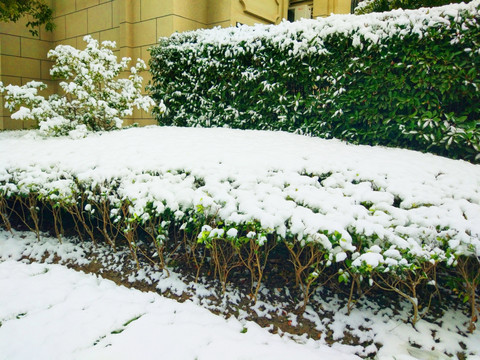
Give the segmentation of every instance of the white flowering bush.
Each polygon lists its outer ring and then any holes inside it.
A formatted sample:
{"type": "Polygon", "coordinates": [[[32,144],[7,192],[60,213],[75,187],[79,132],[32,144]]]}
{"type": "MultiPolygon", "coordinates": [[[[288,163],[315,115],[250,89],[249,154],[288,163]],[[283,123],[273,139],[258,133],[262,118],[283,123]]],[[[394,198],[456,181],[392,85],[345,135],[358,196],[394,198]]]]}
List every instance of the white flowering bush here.
{"type": "MultiPolygon", "coordinates": [[[[54,78],[64,80],[59,83],[64,93],[60,95],[54,94],[47,99],[38,93],[47,87],[44,83],[32,81],[23,86],[10,85],[6,86],[0,85],[0,92],[5,92],[5,106],[13,113],[11,118],[22,120],[37,120],[42,133],[55,136],[68,135],[76,137],[81,136],[88,131],[110,130],[120,128],[124,117],[132,114],[134,106],[147,112],[154,103],[150,97],[142,95],[142,78],[139,73],[147,68],[144,61],[138,58],[136,65],[129,69],[128,65],[131,59],[124,56],[118,64],[116,55],[112,51],[116,45],[113,41],[103,41],[100,46],[98,41],[89,36],[83,37],[87,45],[85,50],[79,50],[67,45],[60,45],[48,53],[48,58],[56,61],[50,72],[54,78]],[[124,72],[130,72],[127,78],[118,78],[124,72]]],[[[164,112],[164,104],[160,101],[160,111],[164,112]]]]}

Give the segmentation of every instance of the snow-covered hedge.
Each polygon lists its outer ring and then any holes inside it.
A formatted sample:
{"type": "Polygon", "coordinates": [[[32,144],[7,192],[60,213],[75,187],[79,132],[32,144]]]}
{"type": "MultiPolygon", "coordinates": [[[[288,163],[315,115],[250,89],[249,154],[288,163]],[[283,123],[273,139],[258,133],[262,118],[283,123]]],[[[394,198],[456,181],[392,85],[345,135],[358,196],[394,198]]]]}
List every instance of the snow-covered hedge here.
{"type": "Polygon", "coordinates": [[[458,3],[463,2],[460,0],[363,0],[358,3],[353,12],[358,15],[370,13],[375,12],[383,12],[392,10],[397,9],[418,9],[422,7],[436,7],[445,5],[453,3],[458,3]]]}
{"type": "Polygon", "coordinates": [[[205,30],[183,33],[160,39],[159,45],[151,49],[152,58],[150,63],[153,80],[150,90],[155,101],[164,100],[169,110],[164,114],[156,113],[159,124],[186,126],[221,127],[282,130],[365,144],[380,144],[432,152],[450,157],[478,161],[480,150],[480,91],[480,41],[479,0],[466,4],[455,4],[442,7],[364,15],[337,15],[322,19],[285,23],[278,25],[205,30]]]}
{"type": "Polygon", "coordinates": [[[306,301],[316,285],[330,278],[352,286],[375,287],[398,291],[410,300],[416,311],[413,321],[419,318],[419,288],[429,283],[433,292],[439,266],[459,270],[460,283],[457,287],[475,304],[475,288],[479,285],[480,225],[480,166],[407,150],[348,145],[336,140],[325,140],[278,132],[151,127],[96,134],[80,140],[57,138],[35,140],[35,132],[0,132],[0,225],[7,228],[20,221],[39,235],[43,225],[61,237],[64,229],[76,230],[80,237],[97,241],[102,238],[115,249],[122,244],[129,246],[135,260],[140,253],[164,266],[167,257],[182,259],[198,270],[210,268],[225,286],[232,272],[244,270],[251,275],[252,293],[256,294],[265,271],[271,270],[270,259],[279,259],[300,288],[306,301]]]}

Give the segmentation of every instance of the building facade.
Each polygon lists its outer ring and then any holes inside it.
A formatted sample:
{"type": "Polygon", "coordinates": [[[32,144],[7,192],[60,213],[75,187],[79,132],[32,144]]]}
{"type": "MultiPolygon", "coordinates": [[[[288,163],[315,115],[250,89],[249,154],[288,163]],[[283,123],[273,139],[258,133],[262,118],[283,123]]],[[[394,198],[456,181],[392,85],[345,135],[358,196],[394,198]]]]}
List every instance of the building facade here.
{"type": "MultiPolygon", "coordinates": [[[[59,86],[51,78],[49,73],[52,63],[47,57],[47,52],[60,44],[70,45],[79,49],[84,46],[83,37],[88,34],[100,41],[111,40],[117,43],[117,57],[143,58],[148,64],[149,56],[148,49],[157,43],[158,38],[170,36],[173,32],[182,32],[201,28],[226,27],[242,24],[252,25],[256,23],[276,24],[287,18],[293,20],[303,17],[327,16],[333,13],[350,13],[351,0],[166,0],[47,0],[48,5],[54,10],[55,31],[50,32],[40,29],[38,37],[33,37],[25,26],[26,20],[15,23],[0,23],[0,80],[5,84],[22,85],[32,80],[39,80],[49,85],[44,95],[57,92],[59,86]]],[[[12,120],[0,96],[0,130],[29,128],[35,125],[26,121],[12,120]]],[[[141,111],[136,111],[131,118],[125,120],[125,124],[136,122],[141,125],[154,124],[154,119],[141,111]]],[[[149,79],[149,72],[144,72],[145,84],[149,79]]]]}

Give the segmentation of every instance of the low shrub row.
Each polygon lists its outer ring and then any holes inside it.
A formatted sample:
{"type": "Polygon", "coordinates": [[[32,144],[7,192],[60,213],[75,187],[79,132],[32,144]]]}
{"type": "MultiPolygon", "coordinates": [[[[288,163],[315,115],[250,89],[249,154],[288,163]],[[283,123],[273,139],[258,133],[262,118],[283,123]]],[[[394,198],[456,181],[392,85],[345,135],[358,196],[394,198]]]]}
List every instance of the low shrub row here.
{"type": "Polygon", "coordinates": [[[480,150],[480,51],[479,0],[466,4],[457,4],[436,8],[403,11],[399,10],[379,14],[331,16],[325,19],[309,20],[272,26],[259,26],[193,31],[160,39],[160,44],[152,48],[150,66],[153,79],[149,87],[153,100],[165,102],[168,112],[155,114],[159,124],[166,125],[281,130],[372,145],[377,144],[433,152],[444,156],[478,162],[480,150]]]}
{"type": "MultiPolygon", "coordinates": [[[[480,277],[479,257],[480,251],[479,229],[480,201],[477,166],[426,155],[420,163],[417,154],[391,149],[354,148],[338,142],[329,143],[329,150],[348,160],[349,153],[353,160],[340,163],[331,152],[321,154],[313,150],[324,147],[322,140],[291,135],[255,132],[247,134],[258,143],[268,147],[281,140],[288,140],[304,159],[307,165],[298,160],[275,169],[261,168],[248,155],[245,160],[246,168],[234,157],[235,166],[208,147],[203,154],[194,140],[201,139],[211,146],[222,146],[246,135],[238,131],[218,129],[209,136],[201,129],[146,128],[123,131],[75,141],[43,140],[34,146],[29,138],[10,142],[21,148],[28,143],[38,155],[22,161],[13,159],[0,165],[0,227],[9,230],[13,224],[20,223],[40,236],[41,229],[48,228],[61,240],[65,229],[93,242],[103,239],[115,251],[118,246],[128,246],[135,262],[140,255],[164,268],[174,259],[193,268],[198,274],[211,272],[224,287],[235,274],[249,274],[254,299],[266,274],[272,271],[273,263],[282,264],[282,271],[295,282],[303,295],[303,309],[317,286],[328,283],[351,288],[351,306],[356,293],[373,288],[394,291],[411,302],[413,309],[411,321],[415,324],[421,316],[421,309],[428,308],[429,298],[450,282],[471,305],[473,330],[478,305],[476,300],[480,277]],[[148,152],[139,152],[128,158],[121,135],[136,149],[146,140],[148,152]],[[183,138],[189,145],[179,160],[170,144],[183,138]],[[100,145],[112,150],[118,162],[95,157],[100,145]],[[402,168],[380,161],[391,157],[406,157],[402,168]],[[156,143],[164,145],[162,167],[154,162],[161,148],[151,147],[156,143]],[[185,163],[184,170],[164,165],[171,157],[173,164],[185,163]],[[305,140],[313,154],[311,159],[301,150],[305,140]],[[418,171],[404,178],[393,171],[418,171]],[[367,158],[380,166],[367,168],[363,162],[367,158]],[[56,155],[51,159],[43,159],[41,151],[56,155]],[[209,153],[213,162],[204,160],[209,153]],[[116,148],[110,141],[117,139],[116,148]]],[[[240,148],[249,149],[248,141],[240,148]]]]}
{"type": "Polygon", "coordinates": [[[139,265],[139,256],[168,271],[167,265],[173,260],[191,268],[197,276],[208,272],[219,280],[225,292],[228,281],[237,274],[249,274],[252,298],[256,299],[264,277],[272,271],[270,261],[283,264],[282,271],[294,281],[303,298],[300,309],[304,310],[312,294],[318,286],[331,283],[350,287],[349,308],[353,306],[356,297],[372,288],[395,292],[410,302],[413,310],[410,320],[413,325],[422,317],[421,309],[427,309],[433,296],[438,295],[439,287],[450,286],[462,296],[458,301],[470,302],[472,319],[468,330],[474,331],[478,309],[476,292],[480,282],[480,268],[477,257],[471,253],[454,253],[444,238],[435,243],[410,243],[404,248],[380,240],[375,236],[352,234],[352,241],[347,241],[341,233],[324,231],[306,238],[301,238],[292,234],[282,236],[271,229],[264,229],[258,220],[245,223],[225,223],[214,206],[206,208],[199,204],[196,208],[185,211],[180,217],[166,207],[163,212],[157,212],[153,203],[147,203],[141,216],[132,212],[134,199],[122,199],[116,191],[105,190],[121,183],[118,178],[110,183],[94,187],[79,183],[65,199],[56,192],[46,195],[39,191],[0,197],[0,227],[10,231],[12,223],[21,224],[40,236],[42,230],[52,231],[61,241],[65,231],[84,240],[103,241],[112,247],[113,252],[127,245],[135,262],[139,265]]]}

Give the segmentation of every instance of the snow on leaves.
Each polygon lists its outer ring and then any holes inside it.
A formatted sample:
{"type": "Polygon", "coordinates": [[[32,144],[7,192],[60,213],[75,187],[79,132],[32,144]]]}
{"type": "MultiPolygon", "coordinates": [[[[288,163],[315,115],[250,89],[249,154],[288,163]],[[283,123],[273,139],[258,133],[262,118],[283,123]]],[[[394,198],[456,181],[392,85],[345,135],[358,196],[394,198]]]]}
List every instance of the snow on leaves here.
{"type": "MultiPolygon", "coordinates": [[[[111,216],[116,217],[122,204],[128,203],[128,215],[140,222],[169,211],[180,225],[199,212],[222,224],[218,229],[206,223],[205,235],[236,238],[246,224],[257,223],[266,233],[275,233],[280,239],[301,241],[305,244],[315,242],[334,255],[337,263],[354,256],[352,266],[391,267],[398,265],[400,258],[413,259],[446,259],[454,254],[480,255],[480,199],[478,166],[462,163],[457,165],[461,171],[455,170],[455,161],[393,149],[375,150],[365,147],[354,147],[335,142],[330,143],[337,149],[338,156],[327,155],[321,148],[327,144],[325,140],[305,138],[311,147],[308,152],[317,154],[305,160],[301,150],[305,147],[303,137],[281,135],[282,139],[293,143],[284,149],[275,146],[279,159],[284,151],[294,151],[293,155],[285,153],[286,165],[276,162],[273,169],[268,164],[268,155],[257,155],[258,161],[238,149],[251,149],[271,154],[268,145],[275,141],[276,135],[258,132],[247,134],[241,142],[232,140],[240,131],[224,130],[208,133],[184,129],[148,128],[128,132],[129,148],[135,148],[138,141],[149,134],[147,142],[155,148],[134,151],[137,161],[120,147],[122,140],[115,140],[115,136],[124,137],[127,132],[113,133],[109,138],[90,138],[88,146],[75,150],[80,144],[65,139],[57,143],[49,143],[50,159],[33,157],[14,160],[13,154],[3,160],[0,176],[0,194],[7,198],[31,192],[43,197],[63,201],[80,196],[86,190],[92,202],[106,196],[112,207],[111,216]],[[231,160],[214,150],[223,146],[228,147],[229,138],[239,146],[231,160]],[[102,153],[100,142],[105,142],[114,156],[104,155],[111,163],[102,162],[90,151],[102,153]],[[373,164],[363,158],[366,169],[354,163],[362,156],[353,155],[354,151],[374,155],[373,164]],[[186,148],[176,152],[175,138],[184,138],[186,148]],[[75,157],[76,150],[83,155],[77,162],[63,157],[64,152],[75,157]],[[202,138],[202,151],[194,145],[202,138]],[[259,150],[258,137],[265,143],[259,150]],[[157,149],[153,142],[164,145],[157,149]],[[392,156],[400,159],[388,160],[392,156]]],[[[40,145],[33,140],[11,138],[9,153],[22,144],[32,149],[40,145]]]]}
{"type": "MultiPolygon", "coordinates": [[[[153,101],[150,97],[142,95],[142,84],[143,78],[138,74],[147,68],[142,60],[138,59],[134,67],[128,68],[129,58],[124,58],[117,64],[117,58],[112,51],[115,47],[115,42],[105,41],[99,46],[98,41],[89,36],[85,36],[86,50],[79,50],[67,45],[60,45],[48,52],[48,58],[55,61],[50,73],[55,79],[64,79],[59,84],[63,91],[64,95],[52,95],[47,99],[40,95],[40,91],[45,89],[46,85],[37,81],[32,81],[23,86],[9,85],[4,87],[0,83],[0,92],[6,92],[5,99],[5,106],[13,113],[11,118],[22,120],[34,120],[38,122],[41,133],[54,136],[67,135],[74,137],[83,137],[89,131],[110,130],[120,128],[124,117],[132,115],[133,107],[147,111],[154,105],[153,101]],[[124,72],[131,73],[126,78],[117,78],[124,72]]],[[[160,113],[166,109],[161,101],[159,107],[160,113]]]]}

